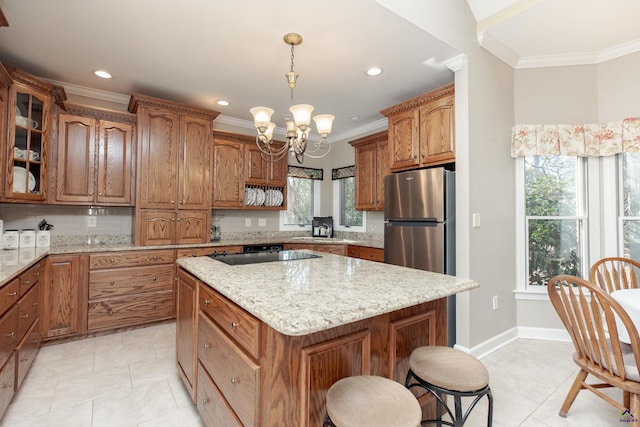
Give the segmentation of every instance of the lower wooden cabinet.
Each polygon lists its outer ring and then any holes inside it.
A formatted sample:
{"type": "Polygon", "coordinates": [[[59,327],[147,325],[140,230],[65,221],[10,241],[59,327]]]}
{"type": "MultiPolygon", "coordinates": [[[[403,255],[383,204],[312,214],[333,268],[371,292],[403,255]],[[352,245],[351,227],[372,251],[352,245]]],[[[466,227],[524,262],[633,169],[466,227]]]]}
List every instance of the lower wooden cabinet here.
{"type": "Polygon", "coordinates": [[[351,257],[365,259],[380,262],[384,262],[384,249],[371,247],[352,245],[348,245],[347,251],[347,255],[351,257]]]}
{"type": "Polygon", "coordinates": [[[175,310],[173,250],[147,250],[143,251],[120,252],[109,254],[93,254],[89,256],[87,327],[88,331],[100,330],[153,322],[174,317],[175,310]]]}
{"type": "Polygon", "coordinates": [[[0,370],[0,417],[4,414],[15,393],[15,355],[12,354],[8,361],[4,364],[0,370]]]}
{"type": "Polygon", "coordinates": [[[45,279],[42,288],[42,298],[41,325],[43,338],[57,337],[77,334],[86,331],[86,291],[85,266],[81,255],[51,255],[47,257],[45,279]]]}
{"type": "Polygon", "coordinates": [[[198,311],[197,307],[198,295],[198,286],[199,282],[192,276],[179,269],[177,274],[178,280],[176,294],[176,360],[179,374],[188,390],[191,397],[195,403],[196,391],[195,387],[196,383],[197,348],[196,346],[197,340],[197,323],[198,311]]]}
{"type": "Polygon", "coordinates": [[[243,425],[230,407],[202,364],[198,363],[197,370],[197,408],[206,426],[227,427],[239,427],[243,425]]]}
{"type": "Polygon", "coordinates": [[[16,349],[16,391],[20,387],[38,352],[41,341],[41,334],[37,319],[36,320],[29,331],[24,337],[16,349]]]}

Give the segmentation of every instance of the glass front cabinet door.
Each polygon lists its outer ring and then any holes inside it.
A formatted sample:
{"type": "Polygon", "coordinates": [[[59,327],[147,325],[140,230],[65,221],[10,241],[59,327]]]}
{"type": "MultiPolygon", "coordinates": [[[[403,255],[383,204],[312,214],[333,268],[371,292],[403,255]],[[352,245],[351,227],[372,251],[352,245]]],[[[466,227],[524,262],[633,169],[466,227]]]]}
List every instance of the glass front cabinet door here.
{"type": "Polygon", "coordinates": [[[13,78],[13,83],[10,88],[8,107],[8,120],[7,162],[6,166],[7,176],[5,182],[5,199],[33,202],[46,201],[46,167],[47,153],[50,130],[51,108],[52,100],[59,98],[61,88],[35,78],[16,69],[8,69],[13,78]]]}

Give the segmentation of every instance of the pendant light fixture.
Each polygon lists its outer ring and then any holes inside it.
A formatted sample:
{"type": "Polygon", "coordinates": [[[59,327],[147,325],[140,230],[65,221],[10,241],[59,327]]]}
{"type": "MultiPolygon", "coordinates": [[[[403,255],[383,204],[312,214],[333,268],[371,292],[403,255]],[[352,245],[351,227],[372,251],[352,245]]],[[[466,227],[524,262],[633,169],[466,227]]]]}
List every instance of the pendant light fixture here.
{"type": "MultiPolygon", "coordinates": [[[[286,120],[286,135],[284,145],[273,141],[273,132],[276,126],[271,120],[274,110],[268,107],[255,107],[250,109],[258,134],[255,142],[266,160],[273,161],[278,161],[290,151],[295,158],[302,165],[305,155],[311,158],[320,158],[326,156],[332,147],[327,138],[331,131],[334,116],[329,114],[321,114],[313,117],[320,138],[319,142],[308,139],[311,128],[310,124],[314,107],[308,104],[297,104],[288,108],[292,115],[291,119],[286,120]]],[[[291,104],[293,104],[293,94],[297,81],[298,75],[294,70],[294,48],[302,43],[302,37],[295,33],[288,33],[283,38],[284,42],[291,46],[291,64],[290,71],[285,74],[291,93],[291,104]]]]}

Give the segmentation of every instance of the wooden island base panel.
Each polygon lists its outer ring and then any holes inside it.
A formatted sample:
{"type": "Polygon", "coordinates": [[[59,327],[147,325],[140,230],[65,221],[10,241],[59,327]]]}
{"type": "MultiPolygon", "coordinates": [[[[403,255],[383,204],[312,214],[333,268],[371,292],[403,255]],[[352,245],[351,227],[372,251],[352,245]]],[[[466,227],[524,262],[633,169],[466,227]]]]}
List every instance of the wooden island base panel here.
{"type": "MultiPolygon", "coordinates": [[[[321,426],[325,411],[325,394],[333,383],[346,376],[369,374],[385,376],[404,384],[410,354],[415,348],[425,345],[444,345],[446,341],[446,296],[475,288],[478,284],[470,280],[324,253],[321,258],[240,266],[229,266],[206,257],[178,259],[177,322],[177,362],[181,376],[207,426],[321,426]]],[[[430,416],[429,396],[421,396],[426,416],[430,416]]]]}

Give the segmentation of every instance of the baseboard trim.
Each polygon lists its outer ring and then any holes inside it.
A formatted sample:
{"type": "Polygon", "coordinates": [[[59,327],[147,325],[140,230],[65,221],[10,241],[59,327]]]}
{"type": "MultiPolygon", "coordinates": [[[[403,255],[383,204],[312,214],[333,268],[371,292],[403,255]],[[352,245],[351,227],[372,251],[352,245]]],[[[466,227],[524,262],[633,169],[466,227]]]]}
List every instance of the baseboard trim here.
{"type": "Polygon", "coordinates": [[[465,347],[457,344],[453,347],[470,354],[480,359],[488,355],[519,338],[526,339],[530,339],[571,342],[568,332],[564,329],[541,328],[529,327],[514,327],[487,340],[471,348],[465,347]]]}

